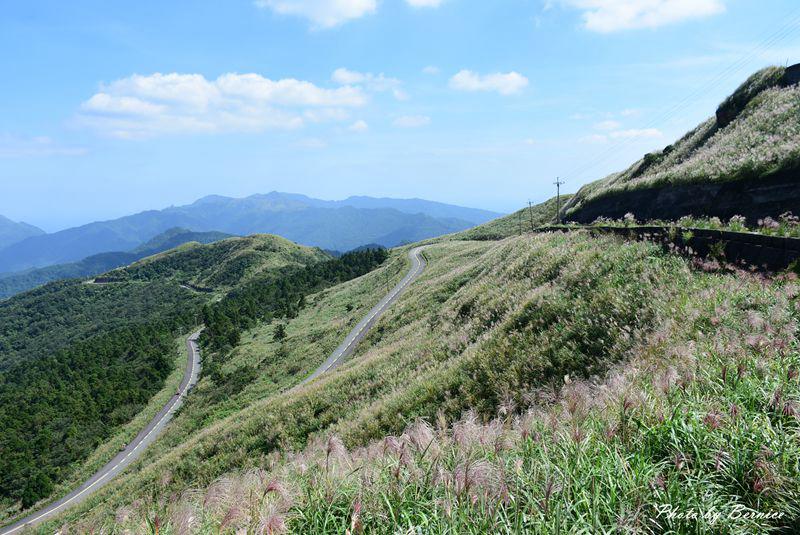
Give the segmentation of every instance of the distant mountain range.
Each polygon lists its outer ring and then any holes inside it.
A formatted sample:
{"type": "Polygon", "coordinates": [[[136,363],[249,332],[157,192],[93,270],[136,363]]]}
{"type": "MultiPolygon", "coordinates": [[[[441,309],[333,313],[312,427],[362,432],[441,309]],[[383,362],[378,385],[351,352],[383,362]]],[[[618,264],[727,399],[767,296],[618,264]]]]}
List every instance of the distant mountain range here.
{"type": "Polygon", "coordinates": [[[170,228],[181,227],[197,232],[218,231],[236,235],[263,233],[277,234],[298,243],[330,250],[346,251],[370,243],[389,247],[466,229],[493,219],[501,215],[490,211],[466,208],[418,199],[397,199],[353,197],[340,201],[326,201],[295,194],[274,192],[242,198],[207,196],[189,205],[144,212],[110,221],[96,222],[50,234],[34,235],[0,249],[0,274],[77,261],[96,254],[112,251],[130,251],[170,228]]]}
{"type": "Polygon", "coordinates": [[[46,234],[45,232],[37,227],[21,222],[15,222],[1,215],[0,216],[0,249],[1,249],[30,237],[46,234]]]}
{"type": "Polygon", "coordinates": [[[180,228],[174,228],[160,234],[141,246],[131,251],[106,252],[90,256],[74,263],[58,264],[36,269],[27,270],[22,272],[0,277],[0,299],[4,299],[38,286],[56,280],[94,276],[132,263],[143,258],[192,242],[208,244],[232,237],[231,235],[219,232],[195,232],[180,228]]]}

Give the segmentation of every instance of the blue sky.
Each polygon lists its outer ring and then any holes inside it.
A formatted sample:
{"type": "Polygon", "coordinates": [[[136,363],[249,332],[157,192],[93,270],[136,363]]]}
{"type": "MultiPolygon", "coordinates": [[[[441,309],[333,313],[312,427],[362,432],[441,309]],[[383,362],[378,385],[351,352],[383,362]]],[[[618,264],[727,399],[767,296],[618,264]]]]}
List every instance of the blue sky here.
{"type": "Polygon", "coordinates": [[[0,214],[50,230],[147,209],[187,203],[207,194],[239,196],[278,190],[332,199],[355,195],[418,197],[506,212],[553,195],[555,176],[566,178],[569,191],[631,163],[645,152],[665,146],[713,112],[717,104],[751,72],[768,64],[800,62],[800,8],[795,0],[253,0],[155,2],[155,1],[5,1],[0,24],[0,214]]]}

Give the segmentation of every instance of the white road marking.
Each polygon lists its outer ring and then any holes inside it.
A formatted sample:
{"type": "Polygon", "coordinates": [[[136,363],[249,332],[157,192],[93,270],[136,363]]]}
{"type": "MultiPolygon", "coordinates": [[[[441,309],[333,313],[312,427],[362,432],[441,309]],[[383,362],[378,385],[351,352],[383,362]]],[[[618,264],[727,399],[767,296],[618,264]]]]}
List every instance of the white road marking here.
{"type": "Polygon", "coordinates": [[[369,315],[360,321],[349,334],[345,337],[346,345],[338,347],[324,363],[300,384],[305,384],[325,373],[340,362],[342,358],[348,355],[348,351],[358,342],[363,331],[371,327],[371,322],[378,316],[382,315],[393,303],[394,299],[416,279],[423,270],[426,264],[420,257],[423,247],[418,247],[408,252],[412,263],[411,269],[389,294],[383,297],[369,315]]]}

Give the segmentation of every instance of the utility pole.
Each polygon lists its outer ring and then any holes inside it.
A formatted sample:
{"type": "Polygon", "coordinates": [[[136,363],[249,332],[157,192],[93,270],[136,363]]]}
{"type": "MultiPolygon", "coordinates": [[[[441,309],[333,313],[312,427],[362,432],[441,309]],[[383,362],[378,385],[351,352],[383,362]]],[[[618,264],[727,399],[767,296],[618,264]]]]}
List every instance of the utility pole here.
{"type": "Polygon", "coordinates": [[[518,211],[518,225],[519,235],[521,236],[523,232],[522,215],[523,210],[518,211]]]}
{"type": "Polygon", "coordinates": [[[531,231],[533,234],[534,230],[534,223],[532,209],[532,204],[530,200],[528,201],[529,207],[529,215],[530,219],[531,231]]]}
{"type": "Polygon", "coordinates": [[[557,187],[557,204],[556,221],[557,225],[561,223],[560,204],[560,186],[566,183],[559,178],[558,177],[554,183],[557,187]]]}

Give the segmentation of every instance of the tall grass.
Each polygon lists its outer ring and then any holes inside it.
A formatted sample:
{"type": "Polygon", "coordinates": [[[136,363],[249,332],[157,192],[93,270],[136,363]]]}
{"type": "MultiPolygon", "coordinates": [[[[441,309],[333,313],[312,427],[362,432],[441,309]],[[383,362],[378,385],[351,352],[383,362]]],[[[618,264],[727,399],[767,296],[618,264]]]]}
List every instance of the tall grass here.
{"type": "Polygon", "coordinates": [[[354,359],[339,372],[308,387],[260,402],[213,427],[112,485],[97,508],[72,524],[75,530],[150,532],[157,517],[160,533],[344,533],[420,532],[425,533],[564,533],[673,532],[758,533],[797,522],[800,497],[798,411],[797,282],[789,279],[771,280],[748,274],[712,274],[692,271],[682,259],[665,255],[656,246],[577,234],[528,236],[496,243],[448,242],[428,248],[431,266],[413,293],[406,294],[354,359]],[[775,519],[751,518],[763,514],[782,515],[775,519]]]}

